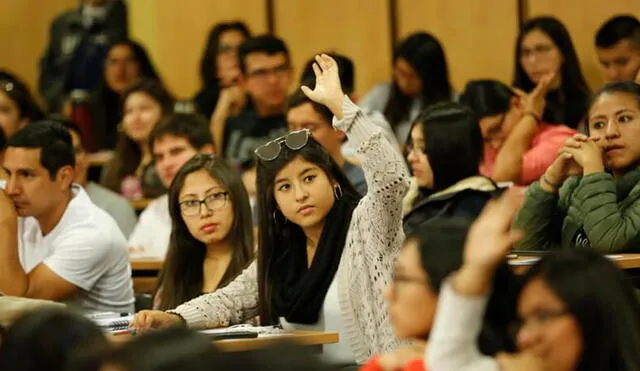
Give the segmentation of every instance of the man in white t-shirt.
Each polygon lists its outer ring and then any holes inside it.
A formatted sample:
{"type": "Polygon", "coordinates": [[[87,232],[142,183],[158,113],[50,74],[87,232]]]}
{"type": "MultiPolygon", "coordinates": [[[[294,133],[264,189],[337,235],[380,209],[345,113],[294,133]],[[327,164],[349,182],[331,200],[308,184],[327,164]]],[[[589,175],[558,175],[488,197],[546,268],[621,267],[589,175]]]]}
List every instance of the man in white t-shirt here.
{"type": "Polygon", "coordinates": [[[8,141],[2,165],[7,182],[5,191],[0,191],[0,249],[0,289],[5,295],[59,301],[82,311],[105,311],[130,312],[135,309],[130,266],[124,237],[115,222],[106,212],[94,205],[81,187],[73,184],[75,157],[70,135],[64,127],[54,122],[41,121],[29,124],[8,141]]]}
{"type": "MultiPolygon", "coordinates": [[[[169,188],[179,169],[192,157],[199,153],[213,153],[213,144],[207,121],[201,115],[177,113],[163,118],[150,133],[149,142],[154,159],[157,173],[166,188],[169,188]]],[[[146,257],[164,259],[169,245],[172,223],[169,212],[168,195],[163,195],[150,203],[140,216],[139,221],[129,239],[129,251],[133,257],[146,257]]]]}

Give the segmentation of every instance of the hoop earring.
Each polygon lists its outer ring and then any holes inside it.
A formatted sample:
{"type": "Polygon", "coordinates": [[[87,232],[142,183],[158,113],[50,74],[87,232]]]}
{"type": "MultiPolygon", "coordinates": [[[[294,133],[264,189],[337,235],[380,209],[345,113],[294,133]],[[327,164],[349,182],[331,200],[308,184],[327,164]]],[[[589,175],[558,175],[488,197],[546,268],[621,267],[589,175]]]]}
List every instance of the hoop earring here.
{"type": "Polygon", "coordinates": [[[339,184],[335,187],[334,188],[334,195],[336,199],[336,200],[340,200],[342,197],[343,196],[343,192],[340,185],[339,184]]]}

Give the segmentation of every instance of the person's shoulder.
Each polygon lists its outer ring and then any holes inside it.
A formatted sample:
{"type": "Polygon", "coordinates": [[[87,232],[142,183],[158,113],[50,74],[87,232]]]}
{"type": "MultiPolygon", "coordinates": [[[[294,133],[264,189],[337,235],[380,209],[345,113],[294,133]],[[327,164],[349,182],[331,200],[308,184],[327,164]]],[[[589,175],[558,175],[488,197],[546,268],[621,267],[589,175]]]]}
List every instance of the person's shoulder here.
{"type": "Polygon", "coordinates": [[[68,9],[60,13],[53,19],[52,24],[53,28],[63,28],[75,22],[79,17],[78,8],[71,8],[73,9],[68,9]]]}
{"type": "Polygon", "coordinates": [[[161,218],[169,213],[169,201],[168,196],[169,195],[165,194],[155,199],[150,202],[140,215],[140,223],[144,220],[152,219],[161,218]]]}
{"type": "Polygon", "coordinates": [[[130,206],[129,202],[126,198],[119,194],[103,186],[93,182],[90,182],[85,189],[93,203],[99,206],[102,204],[108,206],[112,204],[122,205],[125,204],[130,206]]]}
{"type": "Polygon", "coordinates": [[[556,136],[560,135],[571,136],[577,134],[577,130],[574,129],[562,124],[554,124],[542,123],[540,127],[540,131],[538,135],[541,136],[556,136]]]}

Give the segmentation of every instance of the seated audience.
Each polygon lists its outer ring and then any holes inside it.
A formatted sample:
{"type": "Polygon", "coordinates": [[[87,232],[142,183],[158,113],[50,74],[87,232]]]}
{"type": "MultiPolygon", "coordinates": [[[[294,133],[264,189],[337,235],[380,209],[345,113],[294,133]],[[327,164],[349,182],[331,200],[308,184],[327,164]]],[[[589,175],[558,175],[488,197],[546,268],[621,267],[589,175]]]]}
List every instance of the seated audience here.
{"type": "Polygon", "coordinates": [[[194,328],[227,326],[244,322],[260,314],[261,325],[280,323],[287,329],[309,329],[339,332],[340,343],[323,346],[325,355],[335,363],[350,364],[364,361],[374,354],[391,350],[397,346],[384,305],[383,290],[390,281],[392,268],[404,238],[400,225],[402,199],[408,187],[408,178],[403,160],[361,110],[346,97],[341,89],[335,61],[326,55],[317,56],[315,89],[302,88],[311,99],[330,108],[338,120],[333,125],[362,149],[357,153],[370,182],[368,194],[361,198],[335,162],[307,130],[290,133],[258,148],[257,185],[260,231],[258,260],[226,287],[194,299],[168,312],[144,311],[137,314],[132,324],[137,329],[161,327],[182,323],[194,328]]]}
{"type": "Polygon", "coordinates": [[[200,71],[201,89],[193,98],[197,111],[210,119],[219,97],[221,90],[236,85],[239,81],[241,72],[238,61],[238,50],[241,44],[251,37],[249,29],[243,22],[235,21],[231,22],[222,22],[215,25],[210,31],[205,48],[200,61],[200,71]]]}
{"type": "Polygon", "coordinates": [[[107,212],[117,223],[125,238],[130,236],[137,221],[137,217],[135,211],[130,202],[119,194],[112,191],[94,182],[88,181],[87,177],[89,165],[86,156],[86,152],[81,141],[81,130],[76,124],[60,116],[55,116],[51,115],[48,119],[59,123],[65,127],[71,136],[75,155],[75,174],[74,183],[82,186],[89,197],[94,204],[107,212]]]}
{"type": "Polygon", "coordinates": [[[637,144],[640,139],[640,85],[633,82],[609,83],[597,93],[589,110],[588,121],[588,136],[579,134],[567,140],[559,155],[538,182],[534,183],[528,190],[523,207],[516,220],[518,227],[523,229],[524,237],[519,244],[520,249],[534,250],[567,247],[590,247],[605,253],[640,251],[640,170],[638,166],[640,151],[637,144]]]}
{"type": "Polygon", "coordinates": [[[411,35],[401,41],[394,51],[393,61],[393,73],[392,82],[378,85],[361,99],[359,103],[365,110],[374,110],[383,112],[396,134],[398,141],[403,144],[408,140],[411,126],[422,110],[435,103],[449,101],[453,98],[453,92],[449,77],[447,63],[444,51],[439,41],[429,33],[419,32],[411,35]]]}
{"type": "Polygon", "coordinates": [[[346,139],[345,132],[337,131],[332,127],[333,113],[326,106],[316,103],[306,96],[302,90],[298,90],[289,98],[287,113],[287,120],[289,131],[296,131],[304,129],[309,130],[313,137],[325,150],[329,154],[342,170],[348,179],[354,186],[361,195],[367,194],[367,185],[362,168],[350,162],[342,156],[341,145],[346,139]]]}
{"type": "Polygon", "coordinates": [[[157,174],[153,163],[153,156],[149,149],[148,141],[150,133],[162,117],[173,111],[173,100],[162,84],[154,80],[142,80],[131,86],[123,95],[123,109],[122,130],[118,136],[118,142],[112,159],[103,170],[102,184],[107,188],[124,196],[129,199],[155,198],[165,193],[166,189],[157,174]]]}
{"type": "Polygon", "coordinates": [[[270,35],[264,35],[250,39],[241,45],[238,52],[239,63],[242,74],[238,85],[225,89],[221,93],[211,120],[211,130],[216,147],[221,155],[235,167],[251,160],[255,149],[265,142],[286,133],[285,107],[288,93],[293,79],[289,51],[282,40],[270,35]]]}
{"type": "MultiPolygon", "coordinates": [[[[337,61],[339,70],[341,83],[346,95],[354,102],[358,101],[358,96],[355,90],[355,66],[351,59],[343,55],[332,53],[326,53],[337,61]]],[[[372,122],[381,128],[385,137],[392,145],[400,150],[401,148],[394,131],[382,112],[377,110],[370,110],[366,112],[372,122]]],[[[315,82],[315,75],[312,67],[315,62],[315,58],[311,58],[306,64],[301,75],[300,82],[301,85],[314,86],[315,82]]],[[[341,149],[343,156],[349,159],[355,157],[356,149],[345,139],[341,149]]]]}
{"type": "Polygon", "coordinates": [[[78,185],[73,184],[75,159],[71,138],[67,130],[59,124],[43,121],[32,123],[17,133],[8,141],[2,166],[8,177],[6,190],[0,193],[0,235],[5,236],[0,247],[0,259],[4,267],[0,270],[0,291],[6,295],[60,301],[84,311],[103,311],[132,312],[134,302],[131,278],[131,270],[126,249],[126,241],[114,220],[103,210],[93,204],[84,190],[78,185]]]}
{"type": "MultiPolygon", "coordinates": [[[[405,370],[426,370],[423,366],[423,357],[432,328],[441,285],[446,277],[461,266],[464,245],[469,226],[469,221],[452,219],[435,219],[407,238],[396,263],[392,282],[385,292],[390,318],[397,338],[412,341],[409,345],[372,358],[360,371],[405,370]]],[[[482,350],[483,354],[492,355],[499,351],[513,348],[512,342],[507,335],[507,328],[515,318],[515,301],[516,287],[513,274],[507,265],[503,264],[493,281],[493,287],[489,307],[483,320],[483,330],[478,339],[478,345],[482,350]]]]}
{"type": "Polygon", "coordinates": [[[18,371],[37,371],[41,370],[54,371],[65,371],[76,355],[88,352],[103,352],[110,348],[107,339],[102,332],[92,321],[71,311],[58,308],[44,308],[42,309],[34,310],[24,315],[11,325],[0,340],[0,369],[18,371]]]}
{"type": "Polygon", "coordinates": [[[253,236],[251,212],[248,196],[237,171],[229,166],[223,159],[212,155],[198,154],[182,166],[176,175],[169,192],[169,206],[172,222],[172,236],[154,300],[154,309],[168,310],[203,294],[210,293],[227,285],[253,261],[253,236]]]}
{"type": "Polygon", "coordinates": [[[114,43],[109,47],[104,64],[102,81],[92,93],[89,109],[91,117],[92,141],[90,149],[95,151],[115,148],[118,142],[118,133],[123,117],[122,105],[125,93],[130,86],[140,79],[152,79],[161,82],[160,78],[155,69],[147,52],[143,46],[136,41],[128,40],[122,40],[114,43]]]}
{"type": "Polygon", "coordinates": [[[517,38],[513,86],[527,93],[531,93],[543,77],[550,75],[554,77],[549,83],[545,109],[543,115],[537,119],[549,123],[559,123],[577,129],[587,114],[590,90],[583,76],[572,40],[564,25],[554,17],[538,17],[529,20],[523,25],[517,38]]]}
{"type": "Polygon", "coordinates": [[[595,38],[596,51],[602,70],[604,78],[608,82],[635,81],[640,84],[640,22],[635,16],[629,15],[619,15],[611,18],[604,23],[597,32],[595,38]]]}
{"type": "MultiPolygon", "coordinates": [[[[197,153],[213,153],[212,141],[207,122],[203,117],[193,114],[174,113],[167,116],[156,125],[149,136],[149,144],[156,171],[163,185],[169,188],[180,168],[197,153]]],[[[139,221],[129,239],[128,243],[131,254],[164,259],[169,245],[172,226],[169,203],[169,195],[165,194],[152,201],[141,214],[139,221]]]]}
{"type": "Polygon", "coordinates": [[[20,80],[13,74],[5,70],[0,70],[0,127],[3,131],[6,137],[10,137],[16,132],[26,126],[29,122],[41,120],[44,116],[36,101],[30,92],[25,83],[20,80]]]}
{"type": "Polygon", "coordinates": [[[484,156],[479,173],[498,182],[512,182],[519,185],[526,185],[538,180],[555,159],[558,151],[563,146],[566,139],[574,135],[576,131],[564,125],[551,123],[538,122],[544,111],[548,77],[542,80],[530,95],[520,96],[506,85],[496,80],[477,80],[468,82],[459,102],[469,106],[478,117],[484,142],[484,156]]]}
{"type": "Polygon", "coordinates": [[[470,220],[475,219],[489,199],[499,192],[497,185],[491,179],[479,176],[479,167],[483,154],[483,142],[478,120],[468,107],[458,103],[440,103],[427,108],[416,120],[411,130],[410,142],[407,146],[407,158],[417,189],[413,190],[404,200],[405,216],[403,225],[405,233],[410,234],[419,229],[421,225],[435,217],[454,217],[470,220]]]}
{"type": "Polygon", "coordinates": [[[615,370],[628,371],[640,369],[640,305],[628,277],[607,258],[590,249],[566,249],[543,258],[525,273],[517,303],[518,321],[514,330],[518,353],[500,353],[494,358],[482,355],[475,344],[482,324],[483,313],[493,310],[486,307],[496,267],[501,265],[512,246],[521,236],[521,232],[510,228],[519,205],[517,191],[511,191],[497,203],[489,205],[471,228],[466,241],[463,266],[442,287],[434,324],[426,354],[426,364],[432,371],[469,370],[546,370],[550,371],[597,370],[615,370]]]}
{"type": "Polygon", "coordinates": [[[40,61],[39,68],[38,91],[46,102],[50,112],[60,112],[73,90],[92,91],[99,83],[99,78],[109,44],[126,38],[128,34],[127,8],[123,0],[80,0],[75,8],[64,12],[56,17],[50,26],[48,43],[40,61]]]}

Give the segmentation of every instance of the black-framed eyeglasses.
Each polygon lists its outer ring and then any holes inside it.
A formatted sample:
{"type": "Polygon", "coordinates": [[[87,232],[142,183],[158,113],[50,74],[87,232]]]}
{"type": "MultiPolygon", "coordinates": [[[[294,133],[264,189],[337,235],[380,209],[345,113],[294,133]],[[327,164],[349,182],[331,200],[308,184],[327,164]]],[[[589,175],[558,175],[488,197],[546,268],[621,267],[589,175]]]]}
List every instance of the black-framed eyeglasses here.
{"type": "Polygon", "coordinates": [[[282,76],[289,72],[290,72],[291,68],[288,64],[284,64],[270,69],[258,69],[247,73],[247,78],[259,79],[263,79],[272,74],[274,74],[277,76],[282,76]]]}
{"type": "Polygon", "coordinates": [[[205,205],[208,210],[212,212],[219,211],[225,207],[228,199],[228,192],[217,192],[207,196],[203,199],[194,199],[186,200],[179,202],[180,208],[182,215],[187,216],[194,216],[200,213],[201,205],[205,205]]]}
{"type": "Polygon", "coordinates": [[[280,155],[283,142],[290,150],[299,150],[307,145],[311,132],[307,129],[303,129],[301,130],[293,131],[285,135],[268,142],[255,149],[254,153],[261,161],[273,161],[280,155]]]}

